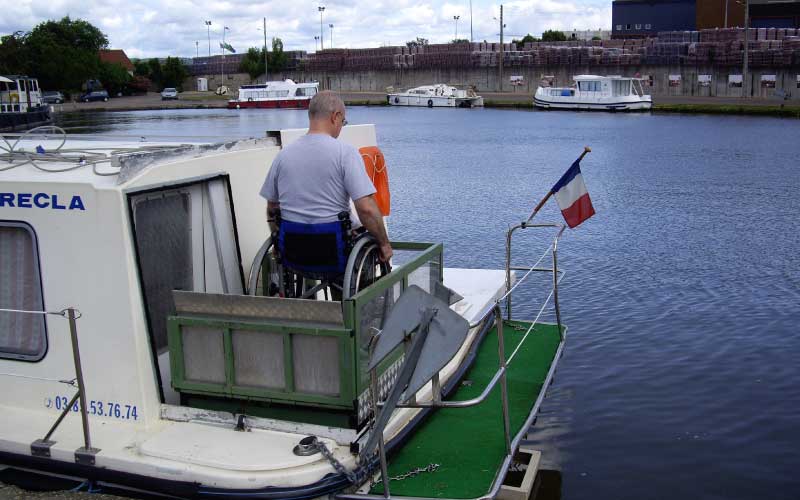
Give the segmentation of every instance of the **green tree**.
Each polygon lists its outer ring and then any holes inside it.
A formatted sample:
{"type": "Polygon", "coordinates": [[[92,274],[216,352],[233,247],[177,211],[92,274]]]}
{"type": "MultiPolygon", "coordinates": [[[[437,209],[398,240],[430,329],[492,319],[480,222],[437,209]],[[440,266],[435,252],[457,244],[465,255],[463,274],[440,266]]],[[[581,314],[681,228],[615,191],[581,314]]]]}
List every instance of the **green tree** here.
{"type": "Polygon", "coordinates": [[[99,66],[99,71],[98,78],[101,82],[103,86],[112,96],[121,93],[127,93],[127,87],[132,78],[126,69],[122,65],[115,63],[107,63],[101,62],[99,66]]]}
{"type": "Polygon", "coordinates": [[[173,87],[182,90],[182,84],[188,75],[188,71],[181,61],[177,58],[167,57],[166,61],[161,69],[161,78],[160,82],[163,87],[173,87]]]}
{"type": "Polygon", "coordinates": [[[534,37],[530,34],[526,34],[521,40],[513,40],[512,43],[515,43],[520,50],[524,48],[525,43],[530,43],[540,41],[534,37]]]}
{"type": "Polygon", "coordinates": [[[162,67],[158,58],[152,58],[147,61],[148,69],[148,73],[146,76],[153,82],[160,86],[161,86],[163,80],[162,71],[162,67]]]}
{"type": "Polygon", "coordinates": [[[264,74],[265,70],[264,50],[251,47],[244,56],[239,67],[239,71],[247,73],[254,81],[259,75],[264,74]]]}
{"type": "Polygon", "coordinates": [[[24,44],[24,33],[19,31],[9,35],[0,37],[0,74],[21,74],[27,71],[26,62],[27,64],[26,48],[24,44]]]}
{"type": "Polygon", "coordinates": [[[425,38],[420,37],[416,37],[416,39],[408,42],[406,42],[407,47],[411,48],[414,47],[424,46],[429,44],[429,40],[425,38]]]}
{"type": "Polygon", "coordinates": [[[286,67],[289,59],[283,49],[283,43],[281,39],[275,36],[272,40],[272,50],[268,57],[269,63],[269,72],[278,72],[283,71],[286,67]]]}
{"type": "Polygon", "coordinates": [[[100,64],[98,51],[108,45],[107,37],[97,28],[84,20],[72,20],[67,16],[58,21],[47,21],[39,24],[24,37],[24,54],[27,60],[24,72],[37,78],[43,88],[72,90],[80,88],[83,82],[98,75],[100,64]]]}
{"type": "Polygon", "coordinates": [[[465,43],[469,43],[469,40],[467,39],[453,39],[451,42],[451,43],[456,44],[465,43]]]}
{"type": "Polygon", "coordinates": [[[135,59],[132,62],[134,66],[134,76],[139,76],[148,77],[150,72],[150,68],[148,62],[143,60],[135,59]]]}
{"type": "Polygon", "coordinates": [[[567,39],[566,35],[562,31],[552,30],[546,30],[542,35],[542,41],[548,42],[561,41],[566,41],[567,39]]]}

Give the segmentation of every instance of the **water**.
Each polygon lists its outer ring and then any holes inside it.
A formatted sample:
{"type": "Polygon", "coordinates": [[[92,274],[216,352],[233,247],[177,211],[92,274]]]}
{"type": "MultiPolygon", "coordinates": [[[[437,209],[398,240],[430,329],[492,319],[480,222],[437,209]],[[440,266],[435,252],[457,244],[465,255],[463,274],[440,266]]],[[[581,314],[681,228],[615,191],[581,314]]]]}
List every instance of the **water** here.
{"type": "MultiPolygon", "coordinates": [[[[522,220],[587,144],[594,149],[581,164],[597,215],[563,237],[559,263],[568,270],[560,293],[564,320],[569,326],[568,347],[530,439],[544,451],[545,468],[560,471],[564,499],[615,498],[800,499],[800,451],[800,375],[798,327],[800,320],[800,237],[798,233],[800,178],[800,120],[742,117],[383,108],[351,108],[347,116],[349,123],[374,123],[390,169],[393,209],[390,229],[395,240],[444,241],[446,263],[452,267],[503,267],[506,225],[522,220]]],[[[77,132],[198,135],[223,137],[262,136],[265,129],[305,126],[305,113],[290,111],[177,110],[63,115],[58,123],[77,132]]],[[[544,248],[526,234],[514,251],[520,263],[533,261],[544,248]]],[[[541,220],[561,220],[552,200],[541,214],[541,220]]],[[[519,305],[529,305],[531,293],[519,305]]]]}

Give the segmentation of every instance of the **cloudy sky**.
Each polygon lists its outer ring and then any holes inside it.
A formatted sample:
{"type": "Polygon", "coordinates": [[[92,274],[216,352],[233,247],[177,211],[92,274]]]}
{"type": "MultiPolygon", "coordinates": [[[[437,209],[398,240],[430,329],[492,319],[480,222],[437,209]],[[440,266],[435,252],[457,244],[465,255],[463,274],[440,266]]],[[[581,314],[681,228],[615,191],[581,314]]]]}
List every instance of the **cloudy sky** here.
{"type": "MultiPolygon", "coordinates": [[[[333,47],[370,47],[402,44],[420,35],[435,44],[454,38],[456,26],[453,16],[459,15],[458,38],[470,38],[470,0],[291,0],[258,1],[248,0],[102,0],[22,0],[6,2],[0,13],[0,35],[29,30],[42,21],[69,16],[86,20],[98,27],[108,36],[111,48],[123,48],[130,57],[155,57],[208,55],[209,40],[205,20],[211,20],[210,40],[212,53],[218,53],[224,25],[228,27],[225,39],[238,51],[263,44],[262,19],[266,16],[268,37],[277,36],[282,39],[286,50],[314,50],[320,27],[319,5],[324,5],[323,22],[325,48],[330,48],[332,23],[333,47]]],[[[530,33],[537,35],[547,29],[609,29],[611,24],[611,0],[514,0],[504,4],[505,32],[508,37],[530,33]]],[[[472,13],[474,41],[499,41],[498,4],[488,0],[473,0],[472,13]]]]}

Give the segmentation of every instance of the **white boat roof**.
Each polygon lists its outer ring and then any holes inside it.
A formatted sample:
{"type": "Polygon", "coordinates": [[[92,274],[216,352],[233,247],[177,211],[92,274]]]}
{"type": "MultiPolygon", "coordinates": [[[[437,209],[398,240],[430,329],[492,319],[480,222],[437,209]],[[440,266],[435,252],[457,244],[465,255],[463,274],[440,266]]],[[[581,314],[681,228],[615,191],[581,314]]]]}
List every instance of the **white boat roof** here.
{"type": "Polygon", "coordinates": [[[597,75],[591,75],[586,74],[582,75],[575,75],[572,79],[576,81],[583,80],[629,80],[640,79],[635,77],[627,77],[616,75],[603,76],[597,75]]]}

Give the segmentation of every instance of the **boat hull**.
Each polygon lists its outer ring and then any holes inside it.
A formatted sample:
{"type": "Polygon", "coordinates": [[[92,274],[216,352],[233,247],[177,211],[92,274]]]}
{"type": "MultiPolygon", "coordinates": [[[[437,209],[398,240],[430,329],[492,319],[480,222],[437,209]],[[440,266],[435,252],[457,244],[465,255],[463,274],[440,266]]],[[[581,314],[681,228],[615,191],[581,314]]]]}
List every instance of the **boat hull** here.
{"type": "Polygon", "coordinates": [[[20,131],[43,125],[47,125],[53,123],[49,106],[33,111],[14,113],[0,113],[0,132],[9,132],[20,131]]]}
{"type": "Polygon", "coordinates": [[[269,109],[308,109],[309,105],[310,99],[278,99],[274,100],[258,100],[236,101],[228,101],[228,109],[246,109],[250,108],[269,109]]]}
{"type": "Polygon", "coordinates": [[[577,101],[558,100],[544,99],[535,95],[533,103],[535,107],[543,109],[584,110],[607,111],[644,111],[652,109],[652,101],[648,100],[622,101],[609,99],[596,102],[591,102],[583,100],[577,101]]]}
{"type": "Polygon", "coordinates": [[[400,94],[389,94],[387,97],[387,103],[392,106],[434,107],[483,107],[483,97],[465,97],[433,96],[412,96],[400,94]]]}

